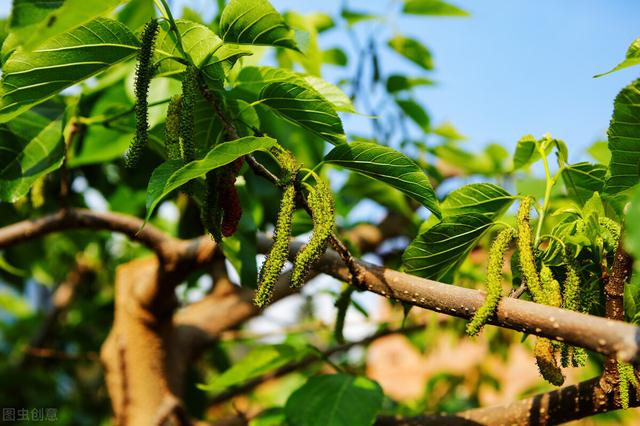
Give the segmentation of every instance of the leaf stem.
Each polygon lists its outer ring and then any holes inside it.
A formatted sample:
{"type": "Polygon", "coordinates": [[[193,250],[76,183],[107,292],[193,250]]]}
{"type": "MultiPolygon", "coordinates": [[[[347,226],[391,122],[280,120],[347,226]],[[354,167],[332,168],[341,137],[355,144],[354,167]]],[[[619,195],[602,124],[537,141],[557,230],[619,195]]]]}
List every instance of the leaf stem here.
{"type": "Polygon", "coordinates": [[[182,37],[173,17],[169,6],[166,0],[154,0],[156,6],[160,9],[162,14],[168,21],[170,25],[170,28],[174,33],[176,37],[176,45],[184,59],[188,60],[190,64],[194,65],[192,58],[188,55],[183,46],[182,37]]]}
{"type": "Polygon", "coordinates": [[[555,178],[551,176],[550,170],[547,158],[545,146],[539,146],[538,150],[542,158],[543,163],[545,171],[545,175],[546,181],[544,198],[538,221],[535,237],[534,247],[538,247],[537,246],[539,242],[542,229],[542,226],[546,213],[551,194],[551,191],[555,182],[555,178]]]}

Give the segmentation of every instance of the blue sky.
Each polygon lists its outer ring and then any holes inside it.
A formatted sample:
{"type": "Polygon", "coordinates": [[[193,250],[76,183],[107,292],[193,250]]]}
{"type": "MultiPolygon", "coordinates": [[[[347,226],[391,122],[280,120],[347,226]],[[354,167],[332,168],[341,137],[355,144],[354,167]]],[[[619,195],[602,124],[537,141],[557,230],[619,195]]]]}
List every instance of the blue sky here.
{"type": "MultiPolygon", "coordinates": [[[[470,18],[434,18],[412,17],[401,19],[395,24],[402,33],[419,39],[433,51],[437,70],[429,75],[438,81],[438,86],[418,91],[418,98],[428,109],[434,122],[450,119],[469,139],[469,144],[477,146],[494,141],[513,147],[518,139],[527,132],[538,136],[547,132],[569,143],[572,162],[583,158],[582,153],[595,139],[604,137],[612,110],[613,100],[618,91],[640,75],[640,66],[596,79],[592,75],[608,70],[622,60],[629,44],[640,35],[640,1],[634,0],[507,0],[459,1],[454,3],[472,12],[470,18]]],[[[273,0],[277,9],[336,10],[340,2],[328,0],[317,1],[273,0]]],[[[384,68],[421,72],[401,58],[391,55],[385,55],[384,68]]],[[[378,1],[350,0],[349,7],[356,10],[366,10],[371,4],[387,6],[388,2],[378,1]]]]}
{"type": "MultiPolygon", "coordinates": [[[[591,78],[594,74],[608,70],[620,61],[632,40],[640,35],[640,0],[485,0],[481,1],[457,0],[456,4],[469,10],[473,16],[466,18],[432,18],[414,17],[402,18],[393,24],[398,31],[421,40],[433,51],[437,69],[431,73],[425,73],[402,58],[390,53],[383,56],[382,67],[385,72],[396,70],[432,77],[439,85],[417,91],[417,97],[428,109],[434,123],[449,119],[468,137],[470,146],[480,146],[493,141],[513,147],[518,138],[527,133],[538,135],[547,132],[566,141],[572,149],[572,160],[584,159],[579,154],[593,141],[604,136],[612,110],[613,99],[619,90],[640,75],[640,67],[631,68],[599,79],[591,78]]],[[[291,9],[303,12],[318,10],[334,13],[343,2],[336,0],[272,0],[273,5],[280,11],[291,9]]],[[[347,3],[352,10],[385,12],[393,1],[352,0],[347,3]]],[[[187,3],[209,15],[214,11],[215,0],[174,0],[175,7],[187,3]]],[[[346,38],[329,33],[322,40],[324,47],[349,45],[346,38]]],[[[347,119],[347,129],[358,130],[363,125],[361,119],[347,119]]],[[[0,2],[0,15],[6,15],[11,2],[4,0],[0,2]]],[[[341,75],[329,69],[325,77],[330,80],[341,75]]]]}

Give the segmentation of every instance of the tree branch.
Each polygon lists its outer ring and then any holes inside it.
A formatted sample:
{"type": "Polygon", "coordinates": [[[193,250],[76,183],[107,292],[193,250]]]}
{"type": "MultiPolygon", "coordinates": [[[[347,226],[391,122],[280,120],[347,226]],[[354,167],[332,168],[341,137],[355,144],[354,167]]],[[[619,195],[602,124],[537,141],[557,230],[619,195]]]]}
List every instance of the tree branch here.
{"type": "Polygon", "coordinates": [[[169,236],[153,226],[148,224],[142,229],[143,221],[132,216],[108,212],[96,212],[85,209],[72,209],[67,209],[36,219],[23,221],[0,228],[0,249],[36,238],[50,233],[73,229],[109,230],[115,232],[123,233],[133,240],[139,242],[155,252],[161,257],[167,257],[173,243],[179,241],[169,236]]]}
{"type": "MultiPolygon", "coordinates": [[[[505,405],[467,410],[453,415],[445,415],[421,416],[406,418],[390,416],[382,416],[377,419],[376,426],[406,426],[493,425],[498,424],[521,425],[555,425],[591,416],[595,414],[621,409],[620,403],[614,399],[612,394],[595,396],[599,381],[597,377],[587,381],[564,387],[505,405]]],[[[630,407],[636,407],[640,405],[637,395],[632,393],[630,400],[630,407]]]]}
{"type": "MultiPolygon", "coordinates": [[[[616,355],[619,359],[629,362],[640,362],[640,328],[630,324],[531,302],[509,298],[503,298],[498,306],[496,313],[490,320],[490,324],[552,339],[562,341],[608,355],[616,355]]],[[[469,319],[485,300],[485,293],[479,291],[426,279],[356,260],[357,267],[360,271],[360,281],[369,291],[416,306],[458,317],[469,319]]],[[[340,255],[329,249],[314,267],[319,271],[349,283],[350,273],[341,260],[340,255]]],[[[271,242],[265,235],[258,235],[259,251],[264,252],[269,249],[271,242]]],[[[294,240],[290,246],[290,257],[292,260],[304,244],[294,240]]]]}

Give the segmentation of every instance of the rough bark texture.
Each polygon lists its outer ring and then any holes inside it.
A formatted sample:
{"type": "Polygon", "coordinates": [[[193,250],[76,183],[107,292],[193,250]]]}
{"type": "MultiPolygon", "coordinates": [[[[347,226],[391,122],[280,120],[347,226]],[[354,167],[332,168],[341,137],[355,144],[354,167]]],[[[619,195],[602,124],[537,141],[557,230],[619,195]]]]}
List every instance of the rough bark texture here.
{"type": "MultiPolygon", "coordinates": [[[[488,425],[497,426],[504,425],[541,426],[556,425],[601,413],[621,408],[619,401],[615,401],[612,394],[604,395],[597,392],[599,378],[595,378],[575,385],[566,386],[550,392],[540,394],[502,406],[474,409],[461,412],[454,415],[436,416],[420,416],[408,418],[392,417],[380,417],[376,423],[377,426],[395,426],[470,425],[488,425]]],[[[632,395],[629,406],[636,407],[640,404],[637,395],[632,395]]]]}

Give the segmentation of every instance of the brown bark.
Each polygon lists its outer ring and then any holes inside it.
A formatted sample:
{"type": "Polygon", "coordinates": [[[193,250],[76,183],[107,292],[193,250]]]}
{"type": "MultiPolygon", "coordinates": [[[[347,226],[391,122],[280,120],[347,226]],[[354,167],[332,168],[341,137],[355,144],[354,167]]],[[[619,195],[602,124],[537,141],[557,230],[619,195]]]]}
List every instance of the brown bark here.
{"type": "MultiPolygon", "coordinates": [[[[387,416],[380,417],[376,423],[377,426],[390,426],[475,425],[487,425],[498,426],[502,425],[543,426],[555,425],[622,408],[620,403],[614,399],[612,394],[606,395],[597,393],[599,378],[593,379],[573,385],[565,386],[550,392],[544,393],[505,405],[492,407],[473,409],[450,415],[419,416],[407,418],[387,416]]],[[[637,407],[640,403],[636,395],[631,395],[630,406],[637,407]]]]}
{"type": "MultiPolygon", "coordinates": [[[[624,237],[621,232],[610,274],[605,270],[603,274],[604,278],[605,310],[605,317],[613,320],[624,321],[624,290],[625,284],[630,275],[633,261],[631,257],[624,248],[623,241],[624,237]]],[[[605,359],[604,366],[604,370],[599,382],[599,386],[595,390],[601,397],[615,390],[614,397],[619,404],[620,396],[618,389],[619,379],[617,356],[609,355],[605,359]]]]}

